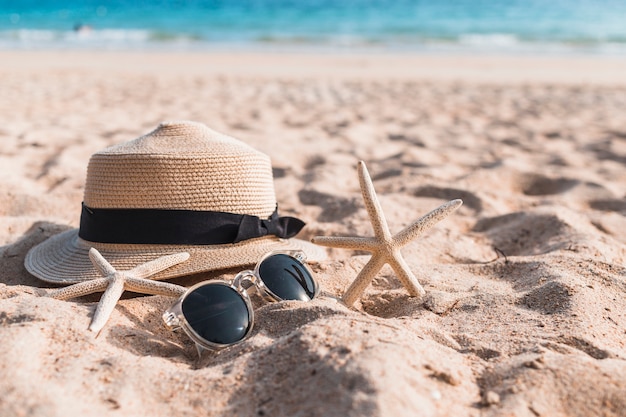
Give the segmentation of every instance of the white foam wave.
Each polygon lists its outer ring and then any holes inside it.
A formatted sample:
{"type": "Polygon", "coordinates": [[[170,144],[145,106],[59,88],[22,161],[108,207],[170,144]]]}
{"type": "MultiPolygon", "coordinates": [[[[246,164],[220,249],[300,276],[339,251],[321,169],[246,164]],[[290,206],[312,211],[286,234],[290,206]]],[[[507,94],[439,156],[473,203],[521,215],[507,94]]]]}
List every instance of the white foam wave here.
{"type": "Polygon", "coordinates": [[[0,46],[10,48],[51,47],[64,46],[68,47],[93,46],[120,45],[140,45],[150,42],[153,36],[151,32],[146,30],[124,29],[107,29],[95,30],[88,27],[81,27],[76,30],[68,31],[62,31],[31,29],[24,29],[0,31],[0,46]]]}
{"type": "Polygon", "coordinates": [[[464,34],[459,37],[459,43],[463,45],[483,47],[509,47],[518,45],[520,41],[515,35],[500,33],[490,33],[488,34],[464,34]]]}
{"type": "Polygon", "coordinates": [[[626,42],[579,42],[537,41],[522,39],[514,35],[505,33],[490,33],[486,34],[466,33],[454,38],[435,38],[403,36],[399,37],[370,37],[344,34],[335,36],[252,37],[234,40],[227,37],[219,38],[203,39],[179,33],[158,32],[153,30],[135,29],[95,29],[87,26],[82,26],[70,31],[28,29],[0,30],[0,49],[135,49],[164,49],[191,50],[226,47],[292,48],[296,50],[320,48],[386,51],[409,51],[501,53],[584,53],[614,55],[626,55],[626,42]]]}

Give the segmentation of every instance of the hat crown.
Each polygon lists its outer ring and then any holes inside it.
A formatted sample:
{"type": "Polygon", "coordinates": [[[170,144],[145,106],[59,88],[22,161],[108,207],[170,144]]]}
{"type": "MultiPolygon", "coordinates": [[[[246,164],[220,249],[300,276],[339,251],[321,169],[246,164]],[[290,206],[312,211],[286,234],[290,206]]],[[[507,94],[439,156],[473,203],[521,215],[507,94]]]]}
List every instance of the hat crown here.
{"type": "Polygon", "coordinates": [[[212,130],[200,123],[183,121],[162,123],[152,132],[134,140],[107,148],[93,155],[89,162],[84,197],[84,204],[93,208],[144,208],[213,211],[252,215],[264,218],[270,216],[276,207],[276,202],[270,158],[239,140],[212,130]]]}
{"type": "Polygon", "coordinates": [[[109,147],[98,152],[94,155],[130,154],[139,155],[158,155],[162,156],[169,155],[180,157],[187,155],[196,155],[204,153],[213,154],[220,152],[231,153],[260,153],[248,145],[232,137],[217,132],[198,122],[186,121],[175,121],[173,122],[163,122],[153,131],[136,139],[109,147]]]}

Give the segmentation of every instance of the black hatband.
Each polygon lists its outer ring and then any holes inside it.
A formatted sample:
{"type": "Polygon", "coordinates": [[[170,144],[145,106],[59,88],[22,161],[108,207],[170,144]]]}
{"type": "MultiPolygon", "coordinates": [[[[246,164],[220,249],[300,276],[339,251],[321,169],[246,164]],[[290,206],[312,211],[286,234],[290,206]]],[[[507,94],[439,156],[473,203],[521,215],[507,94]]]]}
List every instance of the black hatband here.
{"type": "Polygon", "coordinates": [[[296,235],[301,230],[305,223],[295,217],[279,217],[276,209],[267,220],[255,216],[222,212],[186,210],[152,209],[129,209],[89,208],[83,202],[80,224],[79,237],[87,241],[103,243],[136,244],[212,245],[235,243],[254,238],[271,235],[283,238],[289,238],[296,235]]]}

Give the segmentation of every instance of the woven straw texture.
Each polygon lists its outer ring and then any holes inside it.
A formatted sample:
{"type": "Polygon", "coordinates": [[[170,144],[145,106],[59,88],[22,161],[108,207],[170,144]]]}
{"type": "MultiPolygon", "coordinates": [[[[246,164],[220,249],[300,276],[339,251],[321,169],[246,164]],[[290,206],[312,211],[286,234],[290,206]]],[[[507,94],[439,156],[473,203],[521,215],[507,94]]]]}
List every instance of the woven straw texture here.
{"type": "MultiPolygon", "coordinates": [[[[108,148],[93,155],[89,163],[83,203],[92,208],[148,208],[217,211],[254,215],[266,219],[276,208],[271,163],[268,156],[233,138],[214,131],[201,124],[193,122],[171,122],[161,124],[155,131],[132,141],[108,148]]],[[[310,260],[323,260],[326,252],[318,246],[296,239],[281,239],[271,236],[226,245],[150,245],[106,244],[86,241],[78,237],[78,228],[54,236],[30,250],[25,260],[25,266],[30,273],[47,282],[68,284],[101,277],[89,260],[88,251],[93,246],[118,270],[126,270],[163,255],[181,252],[191,253],[189,260],[157,274],[153,279],[165,279],[202,272],[255,264],[265,253],[275,250],[304,250],[310,260]]]]}
{"type": "Polygon", "coordinates": [[[84,198],[85,205],[94,208],[146,208],[218,211],[253,215],[265,218],[272,214],[276,206],[271,164],[268,156],[235,139],[214,131],[201,124],[192,122],[162,123],[155,131],[132,141],[108,148],[93,155],[89,163],[84,198]]]}

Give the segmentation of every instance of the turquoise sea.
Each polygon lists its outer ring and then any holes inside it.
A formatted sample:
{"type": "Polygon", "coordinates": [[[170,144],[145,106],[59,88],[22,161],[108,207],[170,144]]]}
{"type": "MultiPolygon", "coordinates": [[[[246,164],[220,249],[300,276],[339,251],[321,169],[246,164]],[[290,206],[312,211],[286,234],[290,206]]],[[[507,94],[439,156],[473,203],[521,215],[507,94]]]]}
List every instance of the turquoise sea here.
{"type": "Polygon", "coordinates": [[[0,49],[174,49],[178,50],[254,48],[288,50],[307,50],[446,51],[533,53],[580,53],[626,55],[626,1],[609,0],[351,0],[140,0],[0,0],[0,49]]]}

